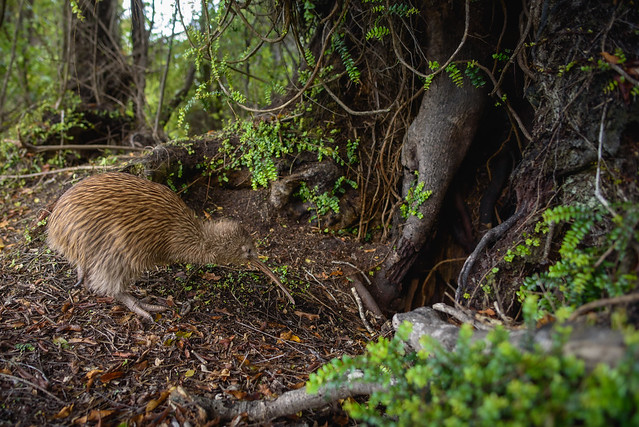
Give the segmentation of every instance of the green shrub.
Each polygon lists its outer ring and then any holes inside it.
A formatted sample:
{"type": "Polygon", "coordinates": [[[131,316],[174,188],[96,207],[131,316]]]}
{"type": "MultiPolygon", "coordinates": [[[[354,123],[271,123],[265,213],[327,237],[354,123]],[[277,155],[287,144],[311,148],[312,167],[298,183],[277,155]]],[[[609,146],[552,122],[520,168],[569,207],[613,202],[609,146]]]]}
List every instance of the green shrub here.
{"type": "Polygon", "coordinates": [[[547,354],[538,348],[529,352],[518,349],[508,341],[508,332],[502,329],[491,331],[486,340],[472,342],[472,331],[466,324],[461,328],[458,345],[454,351],[446,351],[431,337],[422,337],[424,349],[418,352],[410,351],[404,343],[413,326],[405,322],[398,330],[393,339],[382,338],[368,345],[365,353],[358,356],[335,359],[311,376],[306,388],[313,394],[321,387],[330,388],[346,384],[348,374],[362,370],[360,381],[382,385],[383,391],[374,392],[363,404],[348,399],[343,406],[352,418],[371,425],[478,426],[509,425],[515,426],[544,425],[639,425],[639,364],[635,356],[639,348],[636,344],[629,345],[627,355],[615,369],[602,365],[587,373],[583,362],[574,357],[561,355],[562,340],[558,338],[555,348],[547,354]]]}

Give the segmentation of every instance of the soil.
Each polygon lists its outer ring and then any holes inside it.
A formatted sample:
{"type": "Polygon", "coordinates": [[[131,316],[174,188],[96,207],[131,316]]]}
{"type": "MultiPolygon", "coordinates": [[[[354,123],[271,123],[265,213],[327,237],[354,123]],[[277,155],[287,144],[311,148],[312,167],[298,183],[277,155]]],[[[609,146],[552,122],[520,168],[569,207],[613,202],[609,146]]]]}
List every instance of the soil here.
{"type": "MultiPolygon", "coordinates": [[[[75,271],[63,258],[47,249],[45,220],[50,207],[60,194],[84,175],[78,172],[38,176],[27,181],[4,183],[0,221],[0,425],[117,425],[128,421],[129,425],[199,424],[195,409],[171,404],[168,396],[173,387],[182,386],[190,393],[226,399],[272,399],[283,392],[303,386],[310,373],[333,358],[362,352],[367,342],[377,337],[366,332],[344,271],[356,265],[365,272],[379,264],[387,251],[383,246],[365,245],[350,237],[318,232],[305,218],[297,221],[267,208],[265,191],[200,187],[186,194],[186,201],[199,212],[205,207],[212,217],[223,216],[239,219],[254,234],[258,249],[297,300],[292,307],[278,288],[257,270],[218,266],[164,265],[144,275],[132,289],[135,296],[168,305],[170,310],[158,315],[154,324],[144,324],[137,316],[110,298],[96,296],[76,284],[75,271]]],[[[350,421],[337,405],[271,421],[272,426],[296,422],[349,425],[350,421]]]]}

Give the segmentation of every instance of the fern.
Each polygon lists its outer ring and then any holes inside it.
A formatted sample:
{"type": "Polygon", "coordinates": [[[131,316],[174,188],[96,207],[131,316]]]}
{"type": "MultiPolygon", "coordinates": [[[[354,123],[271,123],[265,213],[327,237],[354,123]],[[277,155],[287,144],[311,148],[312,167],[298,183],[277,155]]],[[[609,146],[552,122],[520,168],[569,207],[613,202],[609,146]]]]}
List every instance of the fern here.
{"type": "Polygon", "coordinates": [[[547,225],[565,223],[569,225],[562,239],[559,251],[560,259],[545,271],[525,278],[518,294],[521,301],[529,294],[540,293],[538,317],[548,312],[554,313],[564,304],[574,307],[605,296],[620,296],[637,285],[637,275],[633,272],[625,272],[620,266],[633,256],[628,247],[639,240],[639,232],[637,228],[639,221],[639,204],[626,204],[618,207],[624,214],[613,218],[604,215],[601,209],[595,209],[582,205],[557,206],[544,212],[542,225],[536,228],[547,230],[547,225]],[[595,240],[595,225],[611,228],[609,232],[596,245],[583,243],[588,239],[595,240]]]}
{"type": "Polygon", "coordinates": [[[316,60],[315,57],[311,51],[307,49],[307,50],[304,51],[304,56],[309,68],[314,68],[316,64],[316,60]]]}
{"type": "Polygon", "coordinates": [[[356,66],[352,57],[349,52],[343,39],[343,35],[336,34],[332,38],[332,43],[334,48],[339,54],[350,80],[354,83],[359,84],[361,83],[360,76],[360,72],[356,66]]]}
{"type": "Polygon", "coordinates": [[[486,82],[480,73],[480,69],[476,65],[476,61],[470,61],[466,63],[465,75],[470,79],[472,85],[476,88],[480,88],[484,86],[486,82]]]}
{"type": "Polygon", "coordinates": [[[461,72],[454,63],[450,63],[445,69],[445,70],[453,82],[457,87],[462,87],[463,85],[463,76],[461,72]]]}
{"type": "Polygon", "coordinates": [[[366,40],[370,40],[372,38],[379,39],[377,40],[382,40],[386,35],[390,34],[390,30],[389,28],[385,26],[376,25],[368,31],[366,35],[366,40]]]}
{"type": "Polygon", "coordinates": [[[402,3],[397,3],[391,5],[388,9],[389,14],[393,14],[403,18],[405,18],[419,13],[419,10],[406,4],[402,3]]]}
{"type": "Polygon", "coordinates": [[[432,195],[432,190],[424,190],[425,183],[423,181],[419,182],[419,175],[418,171],[415,171],[416,179],[414,184],[409,189],[404,202],[400,207],[402,217],[407,218],[411,215],[423,220],[423,213],[418,210],[425,201],[432,195]]]}

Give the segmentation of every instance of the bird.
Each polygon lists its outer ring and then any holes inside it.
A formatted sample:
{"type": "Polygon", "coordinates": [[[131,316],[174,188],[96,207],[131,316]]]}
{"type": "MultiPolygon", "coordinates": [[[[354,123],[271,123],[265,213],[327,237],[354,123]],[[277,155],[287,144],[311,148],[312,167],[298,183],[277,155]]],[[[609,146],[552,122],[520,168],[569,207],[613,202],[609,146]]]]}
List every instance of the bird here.
{"type": "Polygon", "coordinates": [[[50,248],[61,254],[76,268],[78,279],[76,285],[84,284],[86,288],[98,294],[113,297],[145,320],[152,321],[151,312],[163,311],[168,307],[139,301],[129,291],[130,285],[144,272],[156,266],[177,263],[208,264],[253,264],[269,277],[284,293],[291,304],[295,304],[294,299],[272,271],[260,260],[251,235],[239,222],[229,219],[211,220],[201,219],[179,196],[164,185],[131,174],[120,172],[108,172],[87,177],[66,191],[56,202],[47,221],[47,242],[50,248]]]}

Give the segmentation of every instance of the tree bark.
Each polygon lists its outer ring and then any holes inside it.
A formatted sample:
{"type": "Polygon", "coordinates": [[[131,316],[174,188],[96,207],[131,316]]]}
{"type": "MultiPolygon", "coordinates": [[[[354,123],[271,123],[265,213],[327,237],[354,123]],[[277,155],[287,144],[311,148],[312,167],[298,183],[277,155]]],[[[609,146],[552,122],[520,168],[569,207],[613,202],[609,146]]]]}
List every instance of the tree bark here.
{"type": "Polygon", "coordinates": [[[133,81],[135,85],[135,95],[134,100],[138,124],[144,126],[147,122],[144,108],[146,104],[145,92],[146,82],[146,72],[148,64],[148,55],[149,33],[145,27],[144,3],[140,0],[131,0],[131,18],[132,22],[131,29],[131,37],[133,49],[132,55],[133,63],[133,81]]]}
{"type": "MultiPolygon", "coordinates": [[[[386,259],[380,272],[376,277],[373,293],[381,306],[386,306],[399,295],[402,280],[434,227],[443,201],[449,186],[459,167],[475,135],[486,98],[484,91],[474,88],[467,80],[462,87],[458,87],[443,73],[434,79],[423,99],[418,114],[408,129],[404,142],[401,159],[403,169],[402,196],[406,197],[411,188],[423,181],[425,191],[433,191],[428,200],[417,209],[423,215],[421,219],[414,215],[409,216],[401,229],[399,240],[395,248],[386,259]]],[[[454,51],[462,37],[464,18],[445,7],[441,10],[429,12],[427,26],[429,33],[428,53],[442,65],[454,51]]],[[[479,51],[471,53],[476,57],[479,51]]]]}
{"type": "Polygon", "coordinates": [[[118,27],[117,10],[118,2],[114,0],[103,0],[99,1],[85,0],[79,0],[78,4],[84,19],[73,16],[73,25],[69,26],[72,33],[72,46],[71,51],[76,52],[71,59],[70,75],[72,79],[71,83],[68,87],[75,91],[85,104],[97,104],[103,107],[110,108],[125,107],[131,96],[130,82],[131,78],[127,63],[122,53],[118,27]]]}

